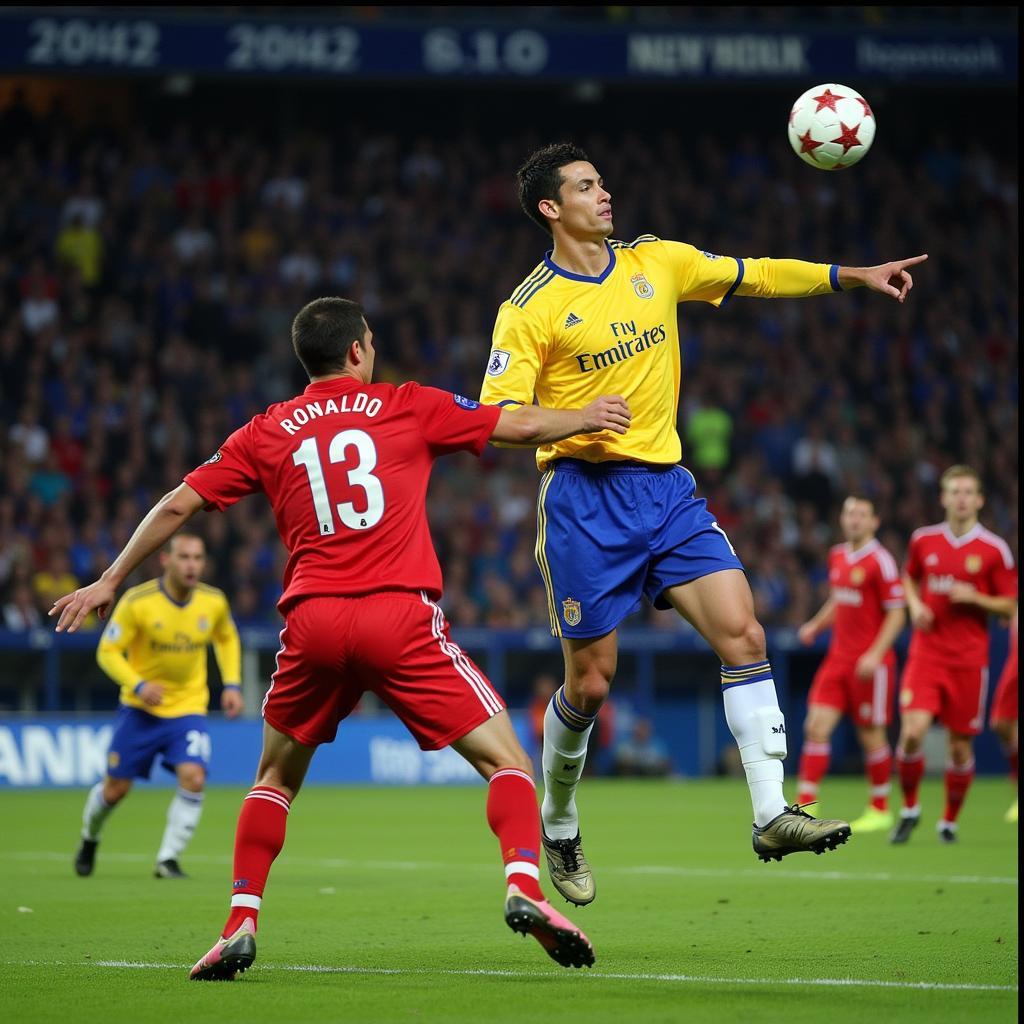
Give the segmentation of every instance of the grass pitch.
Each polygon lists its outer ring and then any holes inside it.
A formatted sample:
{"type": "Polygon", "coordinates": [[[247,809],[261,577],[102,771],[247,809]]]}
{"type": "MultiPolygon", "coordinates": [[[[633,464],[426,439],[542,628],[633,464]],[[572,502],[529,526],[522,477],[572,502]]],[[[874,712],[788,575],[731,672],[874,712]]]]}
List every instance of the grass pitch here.
{"type": "MultiPolygon", "coordinates": [[[[909,845],[892,848],[883,834],[856,835],[836,852],[762,864],[751,853],[747,791],[741,779],[642,783],[587,780],[579,795],[587,853],[597,877],[598,900],[582,910],[557,904],[586,930],[598,953],[591,972],[559,969],[533,940],[514,936],[502,919],[503,882],[496,842],[485,825],[483,786],[445,789],[309,788],[295,802],[284,852],[273,869],[261,917],[256,964],[234,983],[189,983],[187,970],[212,944],[227,912],[233,828],[244,789],[212,788],[196,838],[181,860],[189,881],[156,880],[150,876],[171,790],[139,788],[109,819],[93,877],[80,880],[72,870],[84,791],[3,792],[0,805],[0,1017],[11,1022],[292,1022],[553,1022],[559,1024],[756,1021],[760,1024],[865,1021],[1010,1022],[1017,1014],[1017,829],[1001,821],[1012,796],[1003,780],[976,781],[962,815],[960,843],[941,846],[932,827],[941,807],[941,784],[924,785],[925,817],[909,845]]],[[[855,817],[863,805],[863,781],[831,778],[824,785],[822,815],[855,817]]]]}

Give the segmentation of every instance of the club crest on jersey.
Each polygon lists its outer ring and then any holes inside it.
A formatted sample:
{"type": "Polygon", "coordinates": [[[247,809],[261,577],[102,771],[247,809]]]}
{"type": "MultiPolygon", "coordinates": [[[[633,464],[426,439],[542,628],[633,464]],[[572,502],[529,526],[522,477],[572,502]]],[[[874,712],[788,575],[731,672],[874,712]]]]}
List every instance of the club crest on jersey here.
{"type": "Polygon", "coordinates": [[[857,566],[851,571],[850,578],[852,583],[856,585],[862,584],[866,576],[865,570],[861,567],[857,566]]]}
{"type": "Polygon", "coordinates": [[[470,410],[479,408],[479,403],[475,401],[458,394],[454,394],[453,398],[456,404],[465,409],[470,410]]]}
{"type": "Polygon", "coordinates": [[[631,282],[638,297],[642,299],[651,299],[654,295],[654,291],[653,287],[646,279],[643,273],[637,273],[631,277],[631,282]]]}
{"type": "Polygon", "coordinates": [[[201,632],[207,631],[209,627],[209,621],[207,617],[202,615],[197,618],[197,629],[201,632]]]}
{"type": "Polygon", "coordinates": [[[581,605],[579,601],[571,598],[566,598],[562,603],[564,620],[570,626],[574,626],[579,624],[581,620],[581,605]]]}
{"type": "Polygon", "coordinates": [[[972,574],[978,573],[982,567],[982,557],[976,554],[967,555],[965,562],[966,571],[972,574]]]}
{"type": "Polygon", "coordinates": [[[108,754],[107,761],[109,767],[116,769],[120,763],[120,756],[118,752],[114,751],[110,751],[108,754]]]}
{"type": "Polygon", "coordinates": [[[498,376],[504,373],[508,366],[511,358],[511,353],[505,350],[495,349],[491,353],[486,373],[490,376],[498,376]]]}
{"type": "Polygon", "coordinates": [[[707,251],[702,250],[698,250],[705,257],[710,260],[717,260],[721,258],[721,256],[707,251]]]}
{"type": "Polygon", "coordinates": [[[116,642],[120,637],[122,632],[120,626],[115,622],[110,622],[104,631],[103,638],[109,642],[116,642]]]}

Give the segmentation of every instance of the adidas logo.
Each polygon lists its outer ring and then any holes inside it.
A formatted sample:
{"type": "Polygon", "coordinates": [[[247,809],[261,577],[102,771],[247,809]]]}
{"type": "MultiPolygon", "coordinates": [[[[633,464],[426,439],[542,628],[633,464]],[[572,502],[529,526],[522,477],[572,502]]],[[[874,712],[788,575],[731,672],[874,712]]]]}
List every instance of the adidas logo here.
{"type": "Polygon", "coordinates": [[[565,328],[573,327],[583,323],[583,319],[579,317],[571,311],[564,324],[565,328]]]}

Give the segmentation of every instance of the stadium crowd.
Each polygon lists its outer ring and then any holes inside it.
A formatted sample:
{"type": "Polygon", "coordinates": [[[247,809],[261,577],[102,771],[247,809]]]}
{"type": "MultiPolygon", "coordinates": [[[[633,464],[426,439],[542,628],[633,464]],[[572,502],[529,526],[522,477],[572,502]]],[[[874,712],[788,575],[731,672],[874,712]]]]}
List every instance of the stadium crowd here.
{"type": "MultiPolygon", "coordinates": [[[[495,312],[549,246],[515,201],[514,169],[541,138],[509,128],[491,145],[469,133],[444,140],[351,124],[330,133],[303,132],[272,146],[252,127],[179,124],[167,133],[127,132],[34,112],[17,95],[0,114],[0,510],[0,628],[25,629],[42,622],[53,598],[96,576],[149,506],[249,417],[305,385],[288,342],[291,317],[312,296],[335,293],[361,300],[376,336],[378,380],[425,382],[473,397],[479,393],[495,312]]],[[[780,141],[765,151],[751,139],[628,132],[615,138],[589,131],[578,134],[613,192],[618,238],[651,232],[729,255],[793,257],[858,266],[928,251],[911,299],[903,306],[863,294],[786,302],[737,299],[720,311],[690,303],[679,308],[684,367],[680,421],[685,461],[747,567],[764,625],[799,625],[824,599],[826,550],[837,539],[838,504],[852,490],[872,496],[882,518],[881,540],[900,558],[913,528],[939,520],[937,478],[953,462],[967,462],[982,472],[988,499],[982,521],[1017,546],[1017,188],[1014,155],[973,144],[955,149],[940,130],[911,171],[881,146],[855,172],[833,176],[809,171],[780,141]]],[[[430,513],[447,584],[444,606],[454,625],[547,626],[547,604],[533,557],[537,476],[531,453],[487,450],[480,465],[467,456],[441,460],[431,487],[430,513]]],[[[249,513],[202,518],[212,557],[207,578],[227,591],[239,623],[273,621],[283,561],[270,515],[255,501],[249,513]]],[[[679,628],[676,615],[645,609],[640,620],[665,629],[679,628]]]]}

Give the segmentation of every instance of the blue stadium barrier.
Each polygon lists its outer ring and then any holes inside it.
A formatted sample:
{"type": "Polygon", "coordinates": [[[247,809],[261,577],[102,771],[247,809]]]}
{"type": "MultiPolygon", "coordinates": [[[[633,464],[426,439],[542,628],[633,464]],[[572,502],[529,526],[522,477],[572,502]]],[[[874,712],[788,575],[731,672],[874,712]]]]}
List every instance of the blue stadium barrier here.
{"type": "MultiPolygon", "coordinates": [[[[450,748],[438,751],[422,751],[400,722],[388,714],[366,718],[356,715],[342,724],[337,741],[318,750],[308,774],[307,783],[335,783],[405,785],[473,783],[481,780],[476,771],[450,748]]],[[[113,728],[111,716],[88,716],[0,721],[0,788],[75,787],[90,786],[105,774],[106,754],[113,728]]],[[[212,753],[209,778],[212,783],[250,785],[253,780],[261,747],[262,725],[256,720],[229,721],[220,716],[210,716],[208,724],[212,753]]],[[[524,716],[516,712],[512,719],[524,744],[532,746],[524,716]]],[[[174,780],[171,773],[156,765],[149,783],[171,785],[174,780]]]]}
{"type": "MultiPolygon", "coordinates": [[[[109,680],[109,713],[71,715],[77,704],[68,695],[86,683],[80,676],[83,657],[91,664],[97,633],[61,634],[42,629],[23,633],[0,632],[0,693],[21,693],[22,714],[0,710],[0,786],[82,785],[102,772],[116,698],[109,680]],[[77,655],[78,666],[62,672],[62,658],[77,655]]],[[[652,719],[658,737],[667,744],[675,773],[687,776],[711,775],[722,769],[722,755],[734,749],[722,709],[714,657],[696,633],[629,629],[620,631],[620,669],[612,697],[622,710],[652,719]]],[[[343,725],[337,742],[319,752],[309,779],[314,782],[387,783],[459,782],[476,777],[453,752],[424,755],[398,721],[384,708],[380,713],[354,716],[343,725]]],[[[277,652],[280,634],[273,628],[242,629],[249,718],[233,724],[212,713],[210,727],[216,753],[212,771],[214,782],[250,783],[260,742],[258,711],[267,680],[260,675],[258,658],[277,652]]],[[[454,638],[473,656],[515,708],[526,703],[522,689],[527,680],[510,671],[510,660],[527,656],[540,657],[548,672],[561,674],[560,644],[543,629],[523,630],[455,629],[454,638]]],[[[773,629],[767,635],[780,703],[789,725],[788,775],[794,776],[802,743],[800,732],[810,678],[827,645],[824,637],[811,649],[801,647],[793,629],[773,629]]],[[[854,731],[844,722],[833,737],[833,770],[859,762],[854,731]]],[[[994,737],[986,731],[976,743],[976,759],[980,773],[1001,773],[1007,769],[994,737]]],[[[995,681],[1007,655],[1007,630],[993,626],[990,659],[995,681]]],[[[513,719],[528,751],[533,745],[526,715],[518,712],[513,719]]],[[[610,750],[596,752],[592,762],[603,771],[609,768],[610,750]]],[[[905,633],[896,647],[903,660],[907,637],[905,633]]]]}

